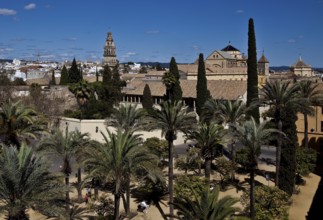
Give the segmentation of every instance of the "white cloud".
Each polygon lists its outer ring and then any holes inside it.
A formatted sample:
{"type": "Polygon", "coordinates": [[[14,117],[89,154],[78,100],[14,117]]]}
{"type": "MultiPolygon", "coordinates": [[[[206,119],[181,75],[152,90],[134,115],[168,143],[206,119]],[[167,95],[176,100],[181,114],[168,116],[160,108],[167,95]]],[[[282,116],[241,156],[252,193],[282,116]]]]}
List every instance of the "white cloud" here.
{"type": "Polygon", "coordinates": [[[298,38],[299,39],[303,39],[305,37],[303,35],[299,35],[298,38]]]}
{"type": "Polygon", "coordinates": [[[9,52],[14,50],[11,48],[0,48],[0,52],[9,52]]]}
{"type": "Polygon", "coordinates": [[[63,40],[68,41],[76,41],[78,39],[74,37],[69,37],[67,38],[63,38],[63,40]]]}
{"type": "Polygon", "coordinates": [[[289,38],[288,43],[296,43],[296,40],[294,39],[290,39],[289,38]]]}
{"type": "Polygon", "coordinates": [[[0,8],[0,15],[7,16],[12,15],[16,15],[17,12],[14,10],[8,9],[0,8]]]}
{"type": "Polygon", "coordinates": [[[74,55],[70,53],[62,53],[60,54],[59,55],[59,56],[64,57],[68,57],[74,55]]]}
{"type": "Polygon", "coordinates": [[[145,34],[158,34],[161,32],[158,30],[150,30],[145,32],[147,33],[145,34]]]}
{"type": "Polygon", "coordinates": [[[35,3],[31,3],[27,5],[23,8],[26,10],[31,10],[36,8],[36,4],[35,3]]]}
{"type": "Polygon", "coordinates": [[[244,13],[244,10],[240,9],[235,12],[235,13],[239,14],[244,13]]]}
{"type": "Polygon", "coordinates": [[[39,57],[46,59],[54,58],[57,57],[53,54],[48,54],[46,55],[42,55],[39,57]]]}
{"type": "Polygon", "coordinates": [[[127,52],[126,54],[121,57],[125,58],[129,58],[129,57],[137,55],[137,53],[133,52],[127,52]]]}
{"type": "Polygon", "coordinates": [[[196,45],[191,46],[193,47],[193,48],[196,52],[200,51],[200,47],[196,45]]]}

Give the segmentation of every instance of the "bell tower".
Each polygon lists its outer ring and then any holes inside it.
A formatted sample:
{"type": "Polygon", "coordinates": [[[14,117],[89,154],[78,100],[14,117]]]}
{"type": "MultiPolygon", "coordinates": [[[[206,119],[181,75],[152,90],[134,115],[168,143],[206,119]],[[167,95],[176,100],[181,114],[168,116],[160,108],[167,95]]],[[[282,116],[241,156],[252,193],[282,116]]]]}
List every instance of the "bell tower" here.
{"type": "Polygon", "coordinates": [[[116,55],[116,49],[115,44],[112,37],[112,33],[110,32],[108,32],[107,35],[104,48],[103,60],[103,64],[106,65],[110,65],[108,66],[112,67],[116,66],[117,62],[116,55]]]}

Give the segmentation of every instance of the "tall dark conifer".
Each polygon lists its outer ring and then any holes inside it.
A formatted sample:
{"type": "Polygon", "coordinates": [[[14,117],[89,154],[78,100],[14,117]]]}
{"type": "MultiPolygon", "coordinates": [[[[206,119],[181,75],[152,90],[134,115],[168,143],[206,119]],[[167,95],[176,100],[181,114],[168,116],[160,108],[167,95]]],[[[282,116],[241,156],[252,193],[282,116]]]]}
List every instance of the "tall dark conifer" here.
{"type": "Polygon", "coordinates": [[[97,70],[97,66],[96,68],[96,82],[99,82],[99,74],[97,70]]]}
{"type": "MultiPolygon", "coordinates": [[[[247,70],[248,74],[247,85],[247,107],[249,107],[252,101],[258,99],[258,81],[257,62],[256,41],[255,35],[254,24],[254,23],[252,18],[249,19],[248,36],[248,51],[247,70]]],[[[256,122],[260,123],[259,122],[260,115],[258,107],[255,107],[248,112],[248,116],[253,116],[256,122]]]]}
{"type": "Polygon", "coordinates": [[[153,97],[152,97],[150,88],[148,84],[146,84],[144,88],[143,95],[142,105],[144,109],[147,109],[145,110],[149,111],[153,110],[153,97]]]}
{"type": "Polygon", "coordinates": [[[121,82],[119,70],[119,66],[117,65],[113,68],[112,73],[112,80],[114,85],[121,85],[122,82],[121,82]]]}
{"type": "Polygon", "coordinates": [[[112,73],[110,67],[107,65],[105,65],[104,68],[102,75],[102,81],[104,85],[107,85],[111,83],[112,81],[112,73]]]}
{"type": "Polygon", "coordinates": [[[61,71],[60,85],[66,85],[68,84],[68,80],[69,80],[67,68],[64,66],[66,65],[64,65],[61,71]]]}
{"type": "Polygon", "coordinates": [[[286,134],[286,138],[282,139],[281,152],[281,157],[279,173],[278,187],[290,195],[292,195],[294,188],[295,183],[296,163],[295,159],[296,157],[296,148],[298,145],[297,133],[296,128],[296,124],[297,118],[295,108],[288,107],[283,110],[282,115],[283,126],[282,131],[286,134]]]}
{"type": "Polygon", "coordinates": [[[49,83],[51,85],[56,85],[55,74],[54,69],[52,72],[52,77],[49,83]]]}
{"type": "Polygon", "coordinates": [[[170,65],[169,72],[175,76],[176,80],[176,81],[173,87],[173,101],[181,101],[182,99],[182,90],[181,88],[179,79],[180,79],[179,71],[177,65],[177,64],[174,57],[172,57],[170,63],[170,65]]]}
{"type": "Polygon", "coordinates": [[[77,64],[75,59],[74,57],[72,64],[72,65],[68,72],[69,73],[68,76],[68,82],[71,83],[76,83],[81,82],[81,74],[79,68],[78,69],[77,64]]]}
{"type": "Polygon", "coordinates": [[[207,88],[207,81],[205,69],[205,65],[204,60],[202,52],[199,56],[198,71],[197,83],[196,88],[196,111],[199,116],[200,116],[202,112],[202,108],[207,99],[209,95],[207,88]]]}

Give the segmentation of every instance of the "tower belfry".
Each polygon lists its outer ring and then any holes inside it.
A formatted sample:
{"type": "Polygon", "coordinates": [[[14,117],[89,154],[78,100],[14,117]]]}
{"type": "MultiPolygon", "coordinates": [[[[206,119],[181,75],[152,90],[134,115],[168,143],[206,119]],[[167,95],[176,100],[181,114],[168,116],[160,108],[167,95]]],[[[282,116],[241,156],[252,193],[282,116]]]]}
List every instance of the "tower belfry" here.
{"type": "Polygon", "coordinates": [[[116,55],[116,49],[115,44],[112,37],[112,33],[108,31],[104,48],[103,61],[104,66],[105,65],[110,65],[108,66],[112,67],[116,66],[117,62],[116,55]]]}

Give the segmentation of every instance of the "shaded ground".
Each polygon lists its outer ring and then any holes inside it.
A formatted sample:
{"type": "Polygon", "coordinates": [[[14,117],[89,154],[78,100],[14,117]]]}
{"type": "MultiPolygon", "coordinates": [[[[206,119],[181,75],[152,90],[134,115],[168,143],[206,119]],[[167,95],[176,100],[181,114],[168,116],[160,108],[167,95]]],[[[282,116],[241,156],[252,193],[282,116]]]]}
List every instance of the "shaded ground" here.
{"type": "Polygon", "coordinates": [[[317,189],[314,197],[310,208],[308,214],[306,218],[308,220],[314,220],[321,219],[323,215],[322,205],[323,201],[323,179],[322,176],[319,185],[317,189]]]}
{"type": "Polygon", "coordinates": [[[307,215],[306,218],[307,220],[311,220],[322,219],[323,213],[322,205],[323,201],[323,157],[321,156],[322,157],[318,157],[318,161],[316,169],[316,172],[321,178],[317,188],[312,202],[307,215]]]}

